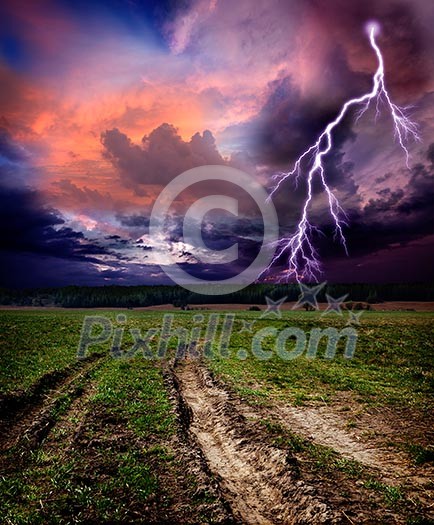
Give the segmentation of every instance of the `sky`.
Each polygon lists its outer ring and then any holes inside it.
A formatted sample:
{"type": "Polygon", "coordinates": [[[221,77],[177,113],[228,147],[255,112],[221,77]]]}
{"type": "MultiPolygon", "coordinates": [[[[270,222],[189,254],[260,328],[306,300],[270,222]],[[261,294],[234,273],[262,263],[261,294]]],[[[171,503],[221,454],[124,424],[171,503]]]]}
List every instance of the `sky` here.
{"type": "MultiPolygon", "coordinates": [[[[16,288],[74,285],[113,285],[165,284],[171,282],[159,264],[168,249],[174,262],[196,277],[217,280],[232,276],[249,265],[260,247],[263,227],[258,210],[243,196],[238,218],[224,212],[207,215],[202,226],[205,243],[217,251],[238,242],[240,259],[230,264],[204,264],[182,237],[182,216],[198,195],[235,190],[216,183],[186,191],[178,199],[158,238],[149,236],[149,219],[153,204],[163,187],[184,171],[197,166],[222,164],[243,170],[270,191],[274,174],[289,171],[300,154],[313,142],[347,99],[369,91],[377,64],[365,30],[367,22],[377,20],[382,28],[377,40],[384,56],[386,85],[395,103],[403,106],[418,128],[421,141],[408,140],[409,167],[394,135],[393,124],[385,106],[376,119],[374,107],[358,120],[351,112],[333,136],[334,148],[326,159],[326,179],[349,218],[344,229],[349,254],[334,240],[323,190],[316,183],[310,214],[322,233],[313,239],[323,266],[318,279],[333,282],[408,282],[434,279],[434,3],[423,0],[349,2],[345,0],[165,0],[161,1],[5,0],[0,8],[0,286],[16,288]]],[[[282,236],[293,233],[300,218],[306,187],[287,181],[273,197],[282,236]]],[[[280,257],[268,278],[277,281],[284,275],[286,261],[280,257]]]]}

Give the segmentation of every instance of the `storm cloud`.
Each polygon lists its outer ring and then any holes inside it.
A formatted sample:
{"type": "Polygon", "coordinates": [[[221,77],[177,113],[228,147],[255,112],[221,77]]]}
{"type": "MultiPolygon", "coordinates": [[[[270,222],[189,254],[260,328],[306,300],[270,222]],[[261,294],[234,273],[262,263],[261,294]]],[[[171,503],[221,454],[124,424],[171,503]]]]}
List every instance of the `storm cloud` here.
{"type": "Polygon", "coordinates": [[[141,144],[134,144],[127,135],[116,129],[108,130],[102,134],[101,140],[104,147],[104,154],[119,171],[120,178],[124,185],[140,195],[144,193],[143,185],[165,185],[182,172],[197,166],[219,164],[225,164],[225,161],[217,150],[215,140],[210,131],[204,131],[203,134],[196,133],[188,143],[182,139],[174,126],[164,123],[142,139],[141,144]]]}

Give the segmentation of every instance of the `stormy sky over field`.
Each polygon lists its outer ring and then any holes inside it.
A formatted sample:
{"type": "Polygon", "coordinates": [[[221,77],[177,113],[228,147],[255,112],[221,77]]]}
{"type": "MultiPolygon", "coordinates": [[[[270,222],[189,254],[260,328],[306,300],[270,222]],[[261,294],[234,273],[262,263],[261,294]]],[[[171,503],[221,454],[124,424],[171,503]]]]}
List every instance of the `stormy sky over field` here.
{"type": "MultiPolygon", "coordinates": [[[[158,263],[168,242],[175,261],[197,276],[228,277],[247,264],[261,238],[262,226],[256,210],[248,208],[237,219],[221,215],[204,225],[204,240],[217,250],[239,242],[240,258],[232,267],[203,265],[183,241],[181,229],[183,213],[195,196],[194,190],[183,194],[159,240],[148,236],[150,210],[162,188],[179,174],[197,165],[222,164],[241,169],[270,189],[273,174],[289,170],[302,151],[310,145],[347,99],[369,91],[377,64],[364,28],[369,20],[377,20],[382,25],[378,41],[384,55],[387,90],[419,126],[420,142],[409,140],[410,163],[407,169],[404,155],[394,139],[393,124],[385,108],[375,120],[375,106],[357,122],[352,113],[334,135],[335,147],[326,160],[326,178],[349,218],[346,233],[349,255],[334,240],[322,190],[314,185],[313,218],[326,235],[315,239],[323,264],[323,278],[332,281],[417,281],[433,279],[434,247],[434,4],[425,1],[267,0],[94,1],[14,0],[0,6],[0,283],[2,287],[168,283],[158,263]]],[[[305,187],[286,182],[274,198],[282,234],[291,234],[299,220],[305,187]]],[[[273,271],[277,279],[285,262],[280,260],[273,271]]]]}

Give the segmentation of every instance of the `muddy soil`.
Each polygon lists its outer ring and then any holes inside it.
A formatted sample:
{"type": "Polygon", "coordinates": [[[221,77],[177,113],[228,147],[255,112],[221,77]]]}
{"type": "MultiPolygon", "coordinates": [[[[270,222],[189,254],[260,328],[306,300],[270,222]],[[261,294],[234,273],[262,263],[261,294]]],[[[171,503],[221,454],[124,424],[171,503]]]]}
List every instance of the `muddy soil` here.
{"type": "Polygon", "coordinates": [[[182,412],[190,430],[208,463],[209,468],[218,478],[225,498],[229,503],[236,518],[242,523],[254,525],[280,523],[340,523],[339,516],[326,503],[312,493],[312,487],[309,487],[294,474],[285,452],[264,442],[260,434],[236,409],[227,392],[217,386],[194,361],[185,361],[177,366],[175,370],[176,381],[184,406],[182,412]]]}
{"type": "MultiPolygon", "coordinates": [[[[362,487],[363,483],[336,473],[335,484],[328,479],[323,479],[304,468],[303,461],[283,448],[272,445],[259,422],[271,419],[314,442],[331,448],[343,457],[361,463],[383,483],[416,484],[417,492],[423,491],[422,502],[430,505],[417,469],[413,470],[404,458],[359,439],[357,435],[346,430],[344,420],[335,413],[322,409],[307,407],[278,406],[265,408],[249,406],[212,376],[199,360],[188,359],[177,364],[173,372],[180,399],[180,415],[205,459],[210,470],[219,481],[220,488],[234,515],[242,523],[252,524],[363,523],[406,523],[410,510],[388,509],[383,500],[362,487]]],[[[415,502],[415,509],[420,507],[421,502],[415,502]]],[[[428,475],[423,481],[430,480],[428,475]]]]}

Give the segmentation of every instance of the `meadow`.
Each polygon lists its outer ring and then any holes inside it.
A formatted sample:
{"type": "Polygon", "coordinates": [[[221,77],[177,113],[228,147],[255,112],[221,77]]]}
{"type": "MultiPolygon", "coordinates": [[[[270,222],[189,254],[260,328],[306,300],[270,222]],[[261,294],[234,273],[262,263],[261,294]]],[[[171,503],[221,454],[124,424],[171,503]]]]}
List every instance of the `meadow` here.
{"type": "Polygon", "coordinates": [[[432,523],[433,447],[432,439],[434,314],[429,312],[366,312],[352,326],[357,332],[357,343],[353,359],[344,358],[344,341],[340,341],[334,359],[324,358],[325,340],[314,359],[304,354],[287,361],[275,353],[273,336],[262,338],[262,349],[270,353],[266,359],[257,359],[251,349],[255,333],[271,326],[277,334],[292,326],[308,334],[315,328],[345,330],[349,317],[308,312],[284,311],[280,318],[245,309],[231,312],[218,311],[218,331],[230,315],[232,320],[224,341],[220,333],[207,348],[205,332],[211,311],[172,311],[172,331],[195,336],[197,344],[179,353],[176,336],[168,339],[168,353],[158,356],[158,334],[132,356],[131,349],[151,329],[160,330],[165,311],[135,310],[0,310],[0,449],[0,513],[5,523],[240,523],[261,519],[265,523],[306,523],[306,515],[312,515],[311,524],[333,518],[336,523],[432,523]],[[113,326],[105,342],[98,342],[98,327],[83,359],[76,359],[84,317],[91,315],[109,319],[113,326]],[[274,512],[263,496],[272,488],[275,494],[274,512]],[[248,480],[256,480],[250,497],[248,480]]]}

